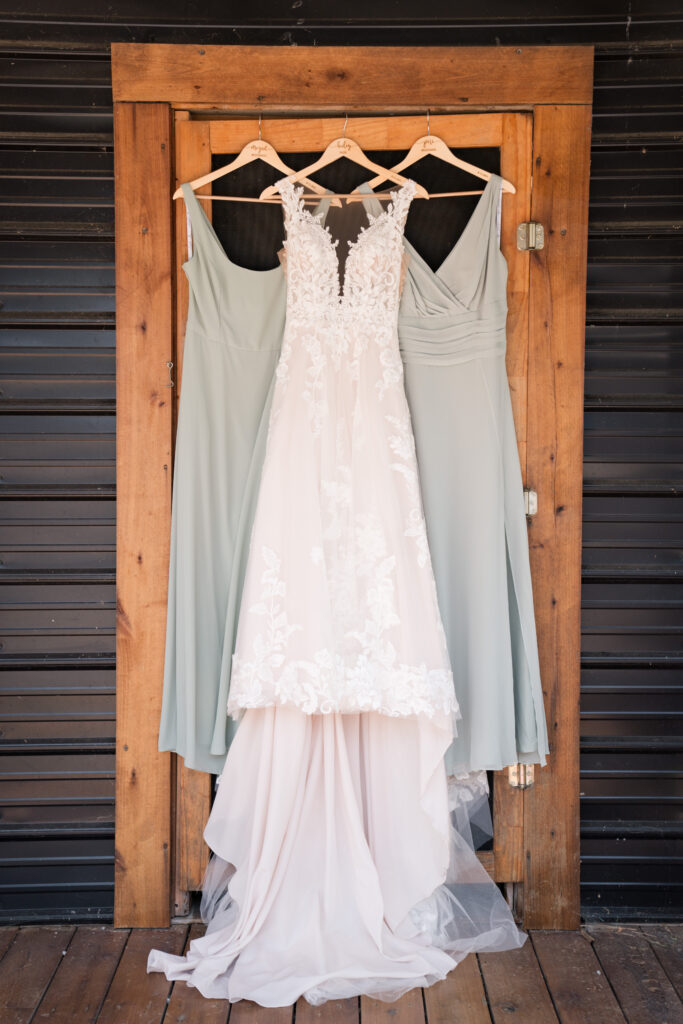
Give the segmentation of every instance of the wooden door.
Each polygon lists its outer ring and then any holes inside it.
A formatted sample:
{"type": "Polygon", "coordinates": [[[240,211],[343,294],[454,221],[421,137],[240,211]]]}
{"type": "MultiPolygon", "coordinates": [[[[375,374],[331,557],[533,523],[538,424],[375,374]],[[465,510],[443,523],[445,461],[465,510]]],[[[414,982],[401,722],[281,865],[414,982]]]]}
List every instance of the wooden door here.
{"type": "MultiPolygon", "coordinates": [[[[531,203],[533,114],[506,112],[469,115],[432,115],[431,131],[459,153],[471,149],[499,151],[499,172],[517,185],[515,195],[504,195],[502,204],[501,245],[508,264],[508,297],[507,364],[523,479],[527,480],[528,441],[527,436],[529,385],[529,253],[521,251],[516,244],[517,224],[530,219],[531,203]]],[[[210,809],[211,779],[206,774],[187,769],[179,758],[176,774],[175,849],[174,894],[176,914],[188,913],[190,892],[200,889],[209,851],[202,840],[203,827],[210,809]]],[[[250,119],[191,120],[181,113],[175,124],[175,171],[178,184],[210,171],[215,162],[224,163],[257,135],[258,123],[250,119]]],[[[494,850],[479,855],[496,882],[521,884],[524,879],[524,791],[512,786],[508,771],[494,773],[494,850]]],[[[385,117],[351,118],[345,131],[367,151],[381,151],[387,167],[396,162],[426,128],[424,116],[385,117]]],[[[342,132],[343,120],[332,118],[268,120],[263,136],[282,154],[317,153],[342,132]]],[[[177,367],[178,396],[182,386],[183,327],[187,308],[187,283],[180,265],[187,252],[186,221],[180,214],[176,218],[176,257],[177,337],[174,361],[177,367]]],[[[208,217],[219,212],[218,203],[204,202],[208,217]]],[[[210,195],[211,185],[199,191],[210,195]]],[[[250,208],[241,207],[247,217],[250,208]]],[[[533,452],[532,465],[539,453],[533,452]]]]}
{"type": "Polygon", "coordinates": [[[115,922],[121,926],[163,927],[199,885],[206,855],[200,835],[210,802],[210,780],[157,750],[163,665],[175,397],[170,400],[168,362],[182,365],[182,333],[187,297],[179,265],[185,255],[184,217],[169,199],[175,183],[209,169],[213,153],[232,153],[256,133],[258,112],[268,119],[268,137],[283,153],[304,146],[318,152],[342,127],[344,110],[355,115],[346,129],[366,148],[405,150],[423,129],[426,109],[446,117],[436,130],[457,148],[498,146],[502,173],[517,184],[517,196],[503,200],[503,247],[509,262],[508,368],[525,485],[538,493],[538,513],[530,522],[530,557],[551,754],[529,790],[511,790],[504,775],[494,781],[495,847],[486,865],[496,879],[514,883],[525,927],[578,928],[578,737],[583,360],[589,156],[593,57],[592,47],[268,47],[112,44],[115,123],[117,339],[117,745],[115,922]],[[530,254],[515,250],[516,224],[531,219],[545,226],[546,248],[530,254]]]}

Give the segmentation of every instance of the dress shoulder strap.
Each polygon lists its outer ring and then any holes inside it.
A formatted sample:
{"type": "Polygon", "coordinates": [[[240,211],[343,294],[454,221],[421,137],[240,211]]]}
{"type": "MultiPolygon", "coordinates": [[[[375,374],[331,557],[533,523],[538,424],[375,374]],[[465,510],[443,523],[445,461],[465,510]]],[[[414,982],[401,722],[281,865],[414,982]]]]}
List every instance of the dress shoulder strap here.
{"type": "Polygon", "coordinates": [[[401,232],[403,231],[409,210],[416,191],[416,183],[411,179],[407,179],[398,189],[392,192],[392,200],[389,208],[389,212],[396,225],[401,232]]]}
{"type": "Polygon", "coordinates": [[[301,208],[300,197],[305,187],[295,185],[287,176],[275,182],[274,185],[281,197],[285,224],[287,228],[293,222],[300,218],[301,214],[301,208]]]}
{"type": "Polygon", "coordinates": [[[217,247],[219,251],[223,250],[217,235],[199,199],[189,183],[183,183],[181,187],[185,202],[188,250],[188,260],[192,257],[194,249],[204,244],[217,247]]]}

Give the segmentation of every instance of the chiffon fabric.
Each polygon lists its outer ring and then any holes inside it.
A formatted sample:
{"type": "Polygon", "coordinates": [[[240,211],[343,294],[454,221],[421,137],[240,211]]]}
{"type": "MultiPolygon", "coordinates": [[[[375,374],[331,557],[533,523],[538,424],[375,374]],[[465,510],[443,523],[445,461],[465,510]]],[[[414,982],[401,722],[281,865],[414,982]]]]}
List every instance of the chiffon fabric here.
{"type": "MultiPolygon", "coordinates": [[[[500,769],[517,762],[545,764],[549,749],[539,663],[522,480],[506,365],[507,265],[499,244],[499,218],[502,178],[492,174],[463,233],[435,272],[406,238],[404,245],[410,260],[400,307],[398,326],[406,389],[415,437],[428,536],[441,611],[462,719],[446,759],[449,773],[500,769]]],[[[366,185],[359,186],[369,197],[369,210],[377,213],[380,205],[366,185]]]]}
{"type": "Polygon", "coordinates": [[[280,182],[287,233],[287,313],[234,655],[229,709],[242,718],[227,758],[204,837],[214,853],[202,892],[207,935],[193,941],[185,958],[152,949],[147,968],[187,982],[209,997],[253,1000],[265,1006],[289,1005],[302,995],[313,1004],[363,993],[391,1001],[412,987],[441,980],[468,952],[516,948],[524,942],[499,891],[475,856],[462,793],[450,799],[444,757],[452,740],[458,713],[426,535],[397,334],[404,221],[415,187],[409,180],[393,196],[393,201],[350,241],[343,262],[335,249],[339,243],[304,206],[299,193],[286,179],[280,182]]]}

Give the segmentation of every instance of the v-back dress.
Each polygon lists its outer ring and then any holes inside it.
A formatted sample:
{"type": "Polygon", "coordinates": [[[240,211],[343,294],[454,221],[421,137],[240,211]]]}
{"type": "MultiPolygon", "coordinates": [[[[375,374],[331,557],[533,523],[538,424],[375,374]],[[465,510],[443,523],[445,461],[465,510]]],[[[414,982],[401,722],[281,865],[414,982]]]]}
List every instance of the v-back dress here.
{"type": "Polygon", "coordinates": [[[287,312],[236,638],[229,708],[240,720],[204,836],[215,855],[203,889],[207,934],[192,942],[186,958],[152,950],[147,967],[195,986],[207,997],[251,999],[266,1006],[289,1005],[302,995],[313,1003],[365,993],[388,999],[443,978],[469,951],[513,948],[524,942],[500,893],[479,863],[467,837],[451,825],[444,755],[451,741],[458,712],[428,546],[397,332],[404,222],[416,186],[408,180],[350,244],[343,276],[334,238],[305,207],[299,190],[286,179],[279,183],[286,226],[287,312]]]}

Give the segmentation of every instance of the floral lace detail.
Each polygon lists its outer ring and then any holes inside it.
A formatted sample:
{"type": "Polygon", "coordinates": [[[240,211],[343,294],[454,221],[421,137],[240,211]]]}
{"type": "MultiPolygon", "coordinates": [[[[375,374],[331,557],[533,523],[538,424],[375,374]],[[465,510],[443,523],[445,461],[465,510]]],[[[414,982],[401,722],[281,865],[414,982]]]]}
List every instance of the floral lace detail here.
{"type": "Polygon", "coordinates": [[[310,360],[303,396],[308,405],[314,432],[319,433],[327,408],[322,380],[329,360],[337,371],[343,359],[348,361],[353,374],[357,375],[359,362],[371,336],[378,347],[384,372],[376,385],[380,399],[387,389],[402,379],[403,370],[398,346],[393,344],[392,329],[398,315],[403,259],[403,226],[416,187],[410,179],[394,193],[388,207],[376,216],[367,213],[369,222],[349,244],[343,288],[340,284],[337,245],[326,226],[302,204],[303,187],[296,187],[286,178],[277,183],[282,196],[287,234],[284,245],[288,281],[287,324],[277,375],[282,382],[288,380],[291,349],[288,339],[293,331],[302,332],[302,341],[310,360]],[[362,327],[354,330],[354,321],[362,327]]]}
{"type": "Polygon", "coordinates": [[[228,713],[238,716],[242,709],[287,704],[309,713],[377,711],[391,716],[457,714],[457,705],[429,553],[398,341],[397,323],[403,248],[403,225],[416,187],[409,181],[394,193],[391,204],[363,228],[349,247],[342,289],[334,239],[327,228],[302,205],[301,191],[285,180],[279,183],[287,228],[287,321],[269,423],[267,445],[233,660],[228,713]]]}
{"type": "MultiPolygon", "coordinates": [[[[259,601],[249,607],[249,611],[263,619],[263,629],[253,635],[251,657],[234,654],[228,713],[238,717],[242,709],[276,705],[294,705],[307,714],[376,711],[396,718],[420,713],[432,717],[437,713],[452,714],[458,712],[449,668],[429,669],[426,664],[410,665],[399,662],[396,649],[386,635],[390,628],[401,625],[396,607],[393,574],[396,559],[387,552],[385,539],[380,524],[369,519],[357,523],[354,536],[356,550],[352,559],[357,578],[367,584],[364,621],[354,628],[348,623],[350,608],[337,608],[337,623],[347,619],[347,628],[333,650],[324,646],[305,659],[288,656],[288,641],[293,634],[303,629],[302,624],[290,624],[285,608],[286,584],[279,576],[281,561],[275,552],[263,546],[261,554],[265,567],[261,577],[262,589],[259,601]]],[[[323,568],[323,551],[313,548],[311,554],[314,563],[323,568]]],[[[344,573],[350,577],[350,565],[345,564],[344,573]]]]}
{"type": "Polygon", "coordinates": [[[406,407],[405,415],[401,418],[389,415],[384,418],[396,432],[389,436],[389,443],[391,450],[402,461],[392,463],[392,468],[401,475],[406,485],[410,501],[410,506],[406,521],[405,536],[415,539],[418,551],[418,565],[422,568],[430,565],[430,557],[418,475],[416,467],[416,452],[409,414],[406,407]]]}

